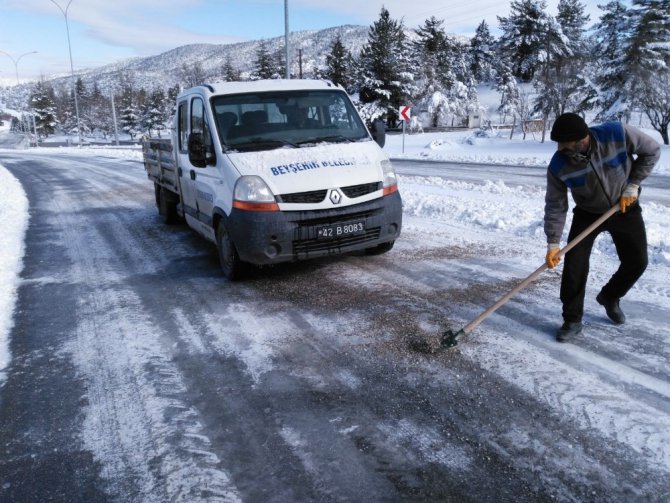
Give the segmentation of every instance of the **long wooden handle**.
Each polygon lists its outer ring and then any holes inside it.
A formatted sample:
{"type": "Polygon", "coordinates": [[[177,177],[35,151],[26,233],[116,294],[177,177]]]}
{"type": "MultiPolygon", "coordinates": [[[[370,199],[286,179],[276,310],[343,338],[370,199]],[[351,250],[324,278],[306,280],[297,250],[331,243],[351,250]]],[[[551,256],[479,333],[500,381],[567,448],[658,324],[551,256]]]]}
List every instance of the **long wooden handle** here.
{"type": "MultiPolygon", "coordinates": [[[[548,268],[546,261],[518,285],[480,315],[463,328],[463,332],[467,334],[473,330],[483,321],[515,295],[538,277],[544,271],[548,268]]],[[[557,257],[562,257],[615,213],[620,210],[618,204],[611,208],[558,252],[557,257]]]]}

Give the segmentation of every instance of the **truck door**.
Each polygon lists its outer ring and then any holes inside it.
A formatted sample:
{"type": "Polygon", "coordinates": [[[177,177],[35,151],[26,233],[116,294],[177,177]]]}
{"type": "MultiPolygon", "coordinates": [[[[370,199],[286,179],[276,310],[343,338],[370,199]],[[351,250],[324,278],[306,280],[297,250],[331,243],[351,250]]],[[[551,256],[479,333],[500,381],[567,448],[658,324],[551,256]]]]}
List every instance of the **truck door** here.
{"type": "Polygon", "coordinates": [[[191,182],[191,173],[195,168],[190,165],[188,154],[189,118],[188,100],[184,100],[178,103],[177,114],[177,138],[178,146],[176,155],[180,190],[181,203],[184,216],[189,225],[193,226],[193,219],[197,217],[197,210],[193,190],[194,186],[191,182]]]}
{"type": "Polygon", "coordinates": [[[215,186],[220,178],[216,165],[216,155],[213,144],[212,131],[210,127],[205,100],[200,97],[194,97],[191,102],[191,111],[190,122],[191,134],[197,134],[202,135],[206,157],[206,167],[191,167],[192,172],[188,176],[192,185],[193,195],[200,225],[199,230],[204,234],[214,239],[213,220],[214,194],[215,186]]]}
{"type": "Polygon", "coordinates": [[[188,139],[191,134],[201,134],[206,147],[212,156],[211,161],[214,162],[211,132],[207,117],[204,100],[200,97],[195,97],[190,99],[190,109],[188,100],[178,104],[179,144],[179,155],[180,179],[185,218],[189,225],[206,236],[213,237],[212,221],[213,201],[213,184],[216,179],[216,168],[210,165],[203,167],[193,166],[189,160],[188,149],[188,139]]]}

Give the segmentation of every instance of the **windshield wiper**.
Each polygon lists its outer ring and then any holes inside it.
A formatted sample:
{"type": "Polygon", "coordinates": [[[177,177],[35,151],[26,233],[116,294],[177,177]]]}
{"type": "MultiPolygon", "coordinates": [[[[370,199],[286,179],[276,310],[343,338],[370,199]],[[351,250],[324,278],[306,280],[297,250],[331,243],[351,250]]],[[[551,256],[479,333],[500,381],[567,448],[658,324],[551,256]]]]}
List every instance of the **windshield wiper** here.
{"type": "Polygon", "coordinates": [[[276,149],[285,146],[289,146],[295,148],[300,148],[298,144],[284,140],[276,139],[270,139],[255,137],[247,141],[243,142],[228,144],[227,149],[228,151],[237,149],[250,150],[276,149]]]}
{"type": "Polygon", "coordinates": [[[298,145],[302,145],[310,143],[336,142],[353,142],[357,141],[362,138],[353,139],[342,135],[332,135],[328,136],[323,136],[317,137],[310,139],[297,142],[298,145]]]}

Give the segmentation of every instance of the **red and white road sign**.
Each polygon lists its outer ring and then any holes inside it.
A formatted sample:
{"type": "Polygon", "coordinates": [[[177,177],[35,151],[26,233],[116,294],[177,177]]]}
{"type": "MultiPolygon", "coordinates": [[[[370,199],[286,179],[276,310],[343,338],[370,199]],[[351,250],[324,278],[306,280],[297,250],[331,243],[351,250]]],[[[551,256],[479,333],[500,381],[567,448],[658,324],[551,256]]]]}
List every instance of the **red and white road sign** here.
{"type": "Polygon", "coordinates": [[[411,107],[409,106],[401,106],[399,109],[399,113],[401,120],[408,121],[410,120],[411,114],[411,107]]]}

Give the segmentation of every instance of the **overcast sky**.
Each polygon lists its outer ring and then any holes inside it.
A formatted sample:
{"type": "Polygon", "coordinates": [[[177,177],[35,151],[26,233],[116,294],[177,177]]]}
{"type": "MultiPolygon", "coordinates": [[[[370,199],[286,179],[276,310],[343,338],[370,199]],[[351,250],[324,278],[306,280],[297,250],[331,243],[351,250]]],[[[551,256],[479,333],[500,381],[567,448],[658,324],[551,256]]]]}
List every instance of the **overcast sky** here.
{"type": "MultiPolygon", "coordinates": [[[[72,0],[67,11],[69,23],[74,70],[99,66],[131,57],[155,55],[182,45],[194,43],[227,43],[284,36],[284,0],[72,0]]],[[[482,20],[486,20],[492,32],[498,28],[497,16],[509,16],[509,3],[503,0],[384,0],[289,0],[289,27],[291,31],[313,30],[348,24],[370,26],[378,17],[383,4],[394,19],[403,19],[407,27],[416,28],[432,15],[443,20],[446,30],[452,34],[472,35],[482,20]]],[[[0,53],[0,84],[15,84],[17,68],[21,82],[70,72],[65,16],[56,4],[64,10],[70,0],[0,0],[0,51],[8,54],[0,53]]],[[[599,17],[598,3],[605,4],[605,0],[582,0],[593,21],[599,17]]],[[[558,0],[547,0],[548,12],[555,16],[558,0]]]]}

